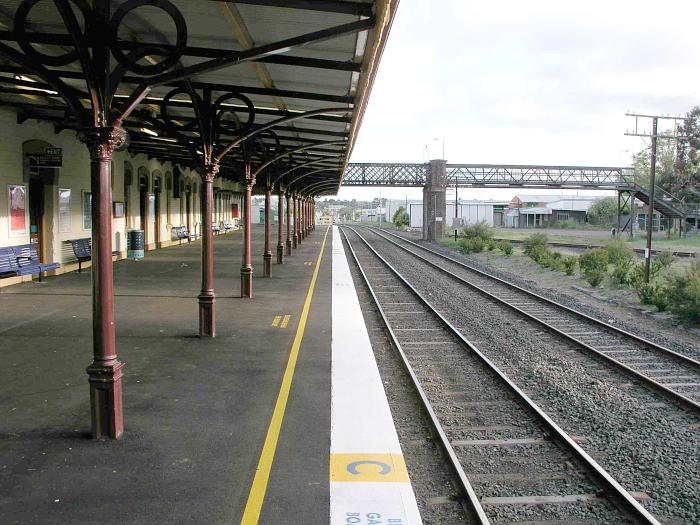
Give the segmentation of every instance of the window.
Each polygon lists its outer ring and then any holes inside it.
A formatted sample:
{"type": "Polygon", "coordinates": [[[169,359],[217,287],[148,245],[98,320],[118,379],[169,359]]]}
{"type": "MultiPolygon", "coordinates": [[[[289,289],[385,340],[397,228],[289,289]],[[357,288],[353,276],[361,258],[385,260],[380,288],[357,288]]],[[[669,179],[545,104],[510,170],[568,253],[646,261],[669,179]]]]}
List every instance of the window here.
{"type": "Polygon", "coordinates": [[[90,192],[82,191],[82,201],[83,223],[83,229],[91,229],[91,212],[92,198],[90,192]]]}
{"type": "Polygon", "coordinates": [[[570,216],[568,212],[558,212],[557,215],[557,221],[566,221],[570,220],[570,216]]]}
{"type": "Polygon", "coordinates": [[[70,208],[71,200],[71,189],[58,189],[59,215],[59,232],[64,233],[71,231],[71,212],[70,208]]]}

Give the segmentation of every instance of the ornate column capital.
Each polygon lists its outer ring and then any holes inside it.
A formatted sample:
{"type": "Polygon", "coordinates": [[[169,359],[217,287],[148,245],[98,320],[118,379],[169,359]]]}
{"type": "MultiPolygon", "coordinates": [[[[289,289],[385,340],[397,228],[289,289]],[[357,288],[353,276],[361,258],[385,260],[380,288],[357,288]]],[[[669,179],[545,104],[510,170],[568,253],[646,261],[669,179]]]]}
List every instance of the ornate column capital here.
{"type": "Polygon", "coordinates": [[[212,163],[204,165],[204,172],[202,176],[202,179],[207,182],[212,182],[219,172],[220,168],[219,163],[212,163]]]}
{"type": "Polygon", "coordinates": [[[128,136],[127,131],[120,127],[95,127],[81,130],[78,135],[79,139],[87,146],[90,152],[91,158],[111,159],[115,149],[125,144],[128,136]]]}

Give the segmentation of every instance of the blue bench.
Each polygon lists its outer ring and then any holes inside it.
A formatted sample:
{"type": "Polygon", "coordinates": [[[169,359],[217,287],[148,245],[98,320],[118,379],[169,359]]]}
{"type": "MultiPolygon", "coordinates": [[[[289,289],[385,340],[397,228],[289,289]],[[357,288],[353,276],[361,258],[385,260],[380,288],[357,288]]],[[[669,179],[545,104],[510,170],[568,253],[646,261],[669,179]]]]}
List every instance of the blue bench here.
{"type": "Polygon", "coordinates": [[[187,227],[183,226],[172,227],[172,234],[175,235],[175,239],[180,241],[180,245],[184,239],[190,241],[196,237],[189,234],[187,227]]]}
{"type": "Polygon", "coordinates": [[[38,274],[41,281],[41,273],[61,267],[58,262],[46,263],[40,263],[35,244],[24,245],[5,247],[0,248],[0,277],[8,277],[38,274]]]}
{"type": "MultiPolygon", "coordinates": [[[[83,238],[79,239],[70,240],[70,241],[74,254],[78,261],[79,265],[79,273],[83,272],[82,271],[82,264],[83,262],[91,260],[91,254],[92,238],[83,238]]],[[[120,252],[116,251],[112,251],[112,256],[118,256],[120,252]]]]}

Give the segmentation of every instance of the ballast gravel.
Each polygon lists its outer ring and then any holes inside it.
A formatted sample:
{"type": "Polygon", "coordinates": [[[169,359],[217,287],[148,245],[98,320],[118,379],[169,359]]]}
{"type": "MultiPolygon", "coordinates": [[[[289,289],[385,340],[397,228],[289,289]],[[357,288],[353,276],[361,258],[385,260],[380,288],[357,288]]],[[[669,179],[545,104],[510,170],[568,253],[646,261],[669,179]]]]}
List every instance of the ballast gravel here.
{"type": "MultiPolygon", "coordinates": [[[[641,503],[658,518],[688,524],[700,522],[700,460],[698,452],[698,419],[638,385],[628,377],[578,352],[572,352],[568,342],[543,334],[542,328],[521,318],[510,310],[492,303],[366,230],[361,230],[362,235],[423,294],[483,352],[538,403],[568,434],[585,437],[583,446],[626,490],[646,493],[651,499],[641,503]]],[[[644,336],[676,349],[678,345],[658,334],[644,332],[644,336]]]]}

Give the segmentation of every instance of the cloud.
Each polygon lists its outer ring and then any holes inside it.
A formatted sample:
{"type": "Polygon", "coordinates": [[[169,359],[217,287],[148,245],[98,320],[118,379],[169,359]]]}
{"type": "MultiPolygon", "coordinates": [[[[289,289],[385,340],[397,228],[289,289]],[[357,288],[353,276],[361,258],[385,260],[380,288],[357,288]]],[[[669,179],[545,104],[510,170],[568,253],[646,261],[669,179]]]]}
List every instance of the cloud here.
{"type": "Polygon", "coordinates": [[[528,3],[515,1],[467,2],[460,0],[434,2],[403,0],[393,27],[353,155],[352,161],[422,161],[426,144],[431,144],[433,157],[440,151],[433,138],[445,136],[447,159],[453,162],[481,162],[610,165],[619,164],[624,149],[642,149],[643,142],[623,136],[632,123],[623,116],[627,109],[654,112],[683,113],[699,102],[700,71],[694,58],[700,55],[700,39],[695,38],[700,3],[678,0],[669,0],[662,5],[646,0],[567,2],[543,0],[528,3]]]}

